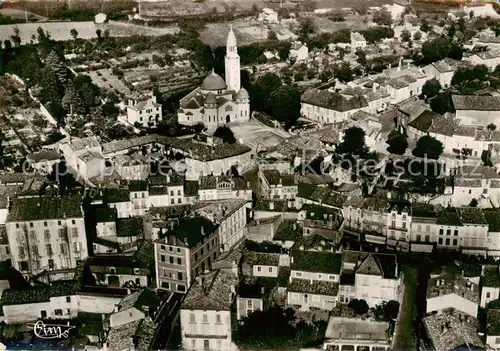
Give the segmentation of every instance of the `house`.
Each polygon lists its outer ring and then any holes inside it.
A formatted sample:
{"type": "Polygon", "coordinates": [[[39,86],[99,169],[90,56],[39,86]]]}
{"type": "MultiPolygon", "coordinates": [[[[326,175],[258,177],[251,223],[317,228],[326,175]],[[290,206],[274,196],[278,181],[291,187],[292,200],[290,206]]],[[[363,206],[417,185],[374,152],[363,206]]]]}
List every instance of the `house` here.
{"type": "Polygon", "coordinates": [[[272,237],[272,241],[279,243],[282,247],[287,248],[291,248],[294,244],[302,235],[302,228],[297,223],[297,221],[293,220],[283,220],[279,225],[276,231],[272,237]]]}
{"type": "Polygon", "coordinates": [[[240,178],[225,176],[217,176],[209,175],[207,176],[200,176],[198,183],[198,194],[200,201],[209,200],[239,199],[245,199],[251,202],[252,198],[252,190],[249,183],[240,178]]]}
{"type": "Polygon", "coordinates": [[[117,288],[130,288],[135,289],[149,286],[152,279],[152,273],[145,260],[141,259],[136,255],[128,255],[123,254],[119,255],[104,255],[93,257],[89,257],[86,262],[87,267],[94,278],[98,286],[117,288]]]}
{"type": "Polygon", "coordinates": [[[6,228],[12,262],[13,267],[29,277],[45,270],[55,270],[75,268],[78,262],[88,257],[86,235],[84,219],[80,196],[62,197],[41,197],[26,197],[14,199],[8,214],[6,222],[6,228]]]}
{"type": "Polygon", "coordinates": [[[129,188],[105,188],[102,194],[103,201],[108,207],[117,211],[117,218],[126,218],[130,217],[134,214],[134,210],[131,201],[131,196],[129,188]]]}
{"type": "Polygon", "coordinates": [[[387,336],[387,331],[389,328],[389,323],[372,321],[365,319],[330,316],[326,330],[325,335],[324,345],[323,349],[328,350],[338,350],[362,348],[366,348],[376,350],[385,350],[390,348],[391,344],[387,336]]]}
{"type": "Polygon", "coordinates": [[[296,184],[294,175],[286,174],[281,174],[276,170],[269,170],[263,171],[259,170],[259,189],[260,195],[267,199],[272,199],[289,200],[289,207],[294,207],[298,189],[296,184]]]}
{"type": "Polygon", "coordinates": [[[269,277],[276,278],[278,277],[279,269],[280,255],[275,253],[266,253],[262,252],[246,251],[244,254],[244,259],[243,264],[251,268],[251,277],[269,277]]]}
{"type": "Polygon", "coordinates": [[[428,134],[431,128],[441,116],[437,113],[436,113],[429,109],[430,110],[425,110],[421,113],[414,119],[407,124],[406,132],[408,136],[408,138],[416,142],[423,136],[428,134]]]}
{"type": "Polygon", "coordinates": [[[342,274],[340,280],[340,291],[339,293],[340,301],[347,303],[354,298],[365,300],[370,307],[372,307],[391,300],[400,300],[402,277],[400,274],[396,256],[392,254],[370,253],[345,250],[342,254],[342,274]]]}
{"type": "Polygon", "coordinates": [[[291,270],[287,292],[287,298],[288,304],[296,305],[300,305],[302,310],[307,310],[311,307],[330,310],[336,305],[340,277],[341,261],[341,255],[327,252],[318,252],[297,250],[292,253],[291,260],[291,270]]]}
{"type": "Polygon", "coordinates": [[[474,65],[485,65],[490,71],[494,71],[496,67],[500,64],[500,49],[491,50],[476,52],[463,58],[463,60],[467,61],[474,65]]]}
{"type": "Polygon", "coordinates": [[[102,175],[105,167],[105,161],[102,155],[102,148],[99,137],[92,136],[81,139],[77,138],[70,138],[69,141],[59,144],[59,150],[62,154],[67,167],[73,171],[75,175],[81,177],[85,180],[102,175]]]}
{"type": "Polygon", "coordinates": [[[296,41],[291,44],[289,55],[289,59],[291,60],[295,60],[295,62],[300,62],[304,61],[308,59],[309,51],[307,46],[304,42],[304,44],[299,41],[296,41]]]}
{"type": "Polygon", "coordinates": [[[478,200],[484,198],[489,199],[494,202],[498,202],[500,193],[500,176],[493,168],[484,166],[474,167],[476,166],[465,166],[456,172],[452,170],[452,173],[454,182],[445,189],[445,194],[451,194],[451,203],[456,206],[468,206],[473,199],[478,200]]]}
{"type": "Polygon", "coordinates": [[[325,239],[330,240],[334,243],[339,243],[341,238],[340,231],[343,220],[340,212],[336,209],[315,205],[305,204],[307,205],[303,205],[299,213],[298,220],[302,227],[304,235],[319,235],[325,239]]]}
{"type": "Polygon", "coordinates": [[[362,110],[360,110],[350,116],[350,121],[346,125],[339,133],[339,138],[343,140],[344,138],[344,131],[350,128],[355,126],[362,129],[365,134],[365,143],[368,148],[372,149],[376,149],[378,144],[382,141],[382,125],[379,120],[379,118],[373,115],[362,110]]]}
{"type": "Polygon", "coordinates": [[[383,6],[391,15],[393,22],[395,22],[402,18],[402,17],[405,12],[405,5],[407,5],[405,1],[397,1],[399,2],[395,2],[391,5],[387,4],[383,6]]]}
{"type": "Polygon", "coordinates": [[[112,208],[100,208],[96,210],[96,216],[95,214],[96,222],[96,231],[97,237],[116,236],[117,233],[116,228],[116,219],[117,213],[116,209],[112,208]]]}
{"type": "Polygon", "coordinates": [[[26,160],[35,171],[39,171],[43,174],[49,174],[53,171],[53,166],[59,162],[60,162],[60,153],[56,150],[46,150],[48,151],[43,151],[35,153],[29,154],[26,156],[26,160]]]}
{"type": "Polygon", "coordinates": [[[339,123],[347,120],[349,116],[360,110],[369,108],[368,102],[365,97],[357,95],[349,99],[338,93],[327,90],[320,90],[316,88],[310,88],[301,95],[301,115],[304,117],[322,124],[326,124],[339,123]]]}
{"type": "Polygon", "coordinates": [[[479,321],[474,317],[463,314],[458,308],[445,309],[442,313],[432,314],[423,318],[422,322],[427,336],[434,350],[446,351],[459,350],[465,348],[472,350],[484,350],[484,345],[477,332],[479,321]]]}
{"type": "Polygon", "coordinates": [[[337,192],[330,188],[325,186],[308,184],[309,183],[299,183],[298,186],[297,204],[296,207],[300,209],[303,205],[308,204],[317,205],[329,208],[338,209],[342,208],[347,198],[347,196],[338,192],[337,192]]]}
{"type": "Polygon", "coordinates": [[[488,256],[498,256],[500,253],[500,212],[496,209],[483,209],[483,214],[485,218],[488,223],[488,235],[486,245],[488,249],[488,256]]]}
{"type": "Polygon", "coordinates": [[[355,53],[358,49],[364,49],[367,45],[366,39],[364,37],[361,33],[357,32],[351,32],[350,39],[351,51],[355,53]]]}
{"type": "Polygon", "coordinates": [[[477,318],[478,308],[480,301],[480,290],[478,285],[466,279],[458,273],[445,273],[433,278],[429,279],[427,287],[427,298],[426,311],[427,313],[444,311],[449,308],[453,308],[472,317],[477,318]]]}
{"type": "Polygon", "coordinates": [[[467,62],[462,61],[458,61],[450,58],[446,58],[439,61],[434,62],[428,65],[423,68],[424,73],[438,81],[442,87],[447,88],[451,85],[451,81],[455,72],[460,68],[467,66],[467,62]]]}
{"type": "Polygon", "coordinates": [[[386,88],[380,87],[379,83],[375,82],[369,82],[364,84],[363,88],[359,87],[351,87],[349,86],[340,92],[345,98],[351,98],[357,96],[357,95],[362,96],[366,99],[368,104],[368,108],[356,112],[350,116],[351,119],[358,114],[369,113],[375,114],[384,111],[388,107],[391,100],[391,95],[386,88]]]}
{"type": "Polygon", "coordinates": [[[181,305],[180,317],[182,344],[184,349],[199,350],[213,349],[222,350],[235,350],[236,348],[232,340],[231,308],[233,304],[236,293],[237,276],[229,272],[222,270],[214,270],[208,273],[200,275],[194,282],[181,305]]]}
{"type": "Polygon", "coordinates": [[[237,319],[238,321],[248,316],[255,311],[260,310],[260,311],[264,310],[264,302],[265,298],[264,294],[265,290],[264,286],[256,284],[247,284],[243,283],[238,286],[236,302],[237,319]]]}
{"type": "Polygon", "coordinates": [[[122,299],[116,308],[113,314],[110,315],[109,320],[109,324],[110,328],[115,328],[125,324],[148,318],[155,320],[158,316],[161,308],[162,302],[155,292],[147,288],[141,290],[133,292],[122,299]]]}
{"type": "Polygon", "coordinates": [[[148,159],[144,156],[138,153],[134,153],[126,155],[119,155],[113,159],[114,168],[116,172],[122,179],[129,180],[145,180],[148,176],[150,172],[150,167],[148,159]]]}
{"type": "Polygon", "coordinates": [[[144,180],[133,180],[129,182],[128,186],[130,193],[130,199],[132,206],[133,214],[136,216],[143,216],[147,210],[149,205],[148,201],[149,195],[148,182],[144,180]]]}
{"type": "Polygon", "coordinates": [[[263,8],[258,17],[259,21],[261,21],[265,23],[278,23],[278,13],[275,11],[269,8],[263,8]]]}
{"type": "Polygon", "coordinates": [[[109,290],[91,287],[87,287],[81,288],[79,282],[75,281],[62,281],[60,282],[54,282],[50,285],[43,285],[32,287],[28,289],[11,289],[4,291],[1,298],[4,321],[9,324],[32,322],[41,319],[60,319],[64,320],[75,318],[81,313],[90,313],[109,314],[113,312],[116,306],[123,298],[128,293],[126,289],[115,289],[109,290]]]}
{"type": "Polygon", "coordinates": [[[167,173],[169,174],[152,176],[148,177],[149,189],[148,199],[149,201],[149,207],[164,207],[177,205],[181,205],[185,203],[184,182],[184,178],[176,173],[167,173]]]}
{"type": "Polygon", "coordinates": [[[142,127],[148,128],[152,128],[156,127],[158,123],[162,121],[162,111],[161,104],[156,102],[156,96],[152,93],[145,96],[134,96],[128,97],[126,105],[127,107],[127,122],[133,125],[139,124],[142,127]]]}
{"type": "Polygon", "coordinates": [[[452,95],[452,99],[453,105],[456,111],[456,117],[459,121],[460,125],[470,125],[484,127],[491,123],[498,125],[500,125],[500,97],[496,96],[464,95],[452,95]]]}
{"type": "Polygon", "coordinates": [[[183,293],[187,292],[195,277],[209,269],[213,261],[218,257],[220,244],[216,225],[208,219],[200,216],[190,218],[186,218],[182,220],[169,232],[164,237],[157,240],[154,244],[156,271],[156,281],[158,288],[183,293]]]}
{"type": "Polygon", "coordinates": [[[101,24],[106,22],[107,20],[107,15],[103,13],[99,13],[94,16],[94,22],[98,24],[101,24]]]}
{"type": "Polygon", "coordinates": [[[491,301],[500,299],[500,279],[499,266],[495,265],[482,265],[481,284],[481,293],[480,306],[485,309],[491,301]]]}

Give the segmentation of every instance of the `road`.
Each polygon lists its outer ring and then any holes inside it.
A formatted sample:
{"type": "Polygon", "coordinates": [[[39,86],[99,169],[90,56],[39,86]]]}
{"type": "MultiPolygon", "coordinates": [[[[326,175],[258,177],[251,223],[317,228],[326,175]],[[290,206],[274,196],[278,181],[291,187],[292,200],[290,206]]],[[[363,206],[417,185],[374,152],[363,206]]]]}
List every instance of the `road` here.
{"type": "Polygon", "coordinates": [[[156,340],[155,340],[153,349],[167,349],[167,345],[169,344],[169,340],[178,337],[180,338],[180,335],[172,335],[176,332],[181,332],[177,330],[176,331],[175,326],[177,322],[182,301],[185,295],[177,293],[173,293],[172,297],[165,307],[164,306],[166,312],[163,317],[164,319],[161,326],[156,340]]]}

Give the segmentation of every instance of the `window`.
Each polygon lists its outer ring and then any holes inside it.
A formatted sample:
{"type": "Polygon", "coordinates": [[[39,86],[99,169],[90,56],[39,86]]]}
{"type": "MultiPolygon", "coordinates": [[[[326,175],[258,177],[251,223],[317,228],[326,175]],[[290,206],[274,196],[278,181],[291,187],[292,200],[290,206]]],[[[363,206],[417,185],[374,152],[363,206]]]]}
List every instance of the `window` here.
{"type": "Polygon", "coordinates": [[[41,310],[41,317],[42,319],[46,319],[47,317],[47,311],[45,310],[41,310]]]}
{"type": "Polygon", "coordinates": [[[65,244],[63,243],[61,243],[60,246],[60,253],[66,255],[67,253],[67,249],[65,244]]]}
{"type": "Polygon", "coordinates": [[[179,248],[177,248],[177,253],[180,253],[181,251],[181,249],[179,248]]]}
{"type": "Polygon", "coordinates": [[[76,223],[76,221],[74,219],[71,221],[72,225],[75,225],[76,223]]]}
{"type": "Polygon", "coordinates": [[[453,239],[453,246],[457,246],[457,239],[453,239]]]}
{"type": "Polygon", "coordinates": [[[185,286],[183,285],[177,285],[177,290],[180,292],[185,292],[185,286]]]}
{"type": "Polygon", "coordinates": [[[58,221],[58,224],[59,226],[63,224],[62,223],[59,219],[58,221]]]}
{"type": "Polygon", "coordinates": [[[44,222],[44,227],[47,227],[48,225],[48,224],[45,220],[44,222]]]}
{"type": "Polygon", "coordinates": [[[261,266],[258,266],[257,269],[258,272],[261,272],[261,266]]]}
{"type": "Polygon", "coordinates": [[[167,282],[161,282],[161,287],[165,289],[169,289],[170,288],[170,284],[167,282]]]}
{"type": "Polygon", "coordinates": [[[173,264],[174,264],[174,258],[175,257],[171,256],[169,258],[170,263],[173,264]]]}
{"type": "Polygon", "coordinates": [[[471,190],[469,188],[468,193],[469,194],[471,194],[471,190]]]}
{"type": "Polygon", "coordinates": [[[166,260],[165,259],[165,255],[161,255],[160,258],[161,256],[161,262],[165,262],[166,260]]]}
{"type": "Polygon", "coordinates": [[[182,259],[181,258],[177,258],[177,264],[181,265],[182,263],[182,259]]]}
{"type": "Polygon", "coordinates": [[[48,261],[49,269],[55,269],[54,259],[53,261],[53,259],[49,259],[48,261]]]}
{"type": "Polygon", "coordinates": [[[425,238],[425,242],[430,242],[430,235],[426,235],[425,238]]]}
{"type": "Polygon", "coordinates": [[[194,323],[192,324],[196,323],[195,319],[195,315],[194,313],[190,313],[190,323],[194,323]]]}
{"type": "Polygon", "coordinates": [[[220,314],[216,314],[216,324],[221,324],[221,318],[220,314]]]}
{"type": "Polygon", "coordinates": [[[444,230],[441,228],[439,231],[439,235],[443,235],[444,234],[444,230]]]}
{"type": "Polygon", "coordinates": [[[165,251],[166,249],[167,248],[163,245],[161,245],[161,250],[165,251]]]}
{"type": "Polygon", "coordinates": [[[450,239],[447,238],[446,241],[446,245],[450,245],[450,239]]]}
{"type": "Polygon", "coordinates": [[[178,198],[178,204],[181,204],[182,203],[182,199],[180,198],[178,198]]]}
{"type": "Polygon", "coordinates": [[[182,272],[178,272],[177,276],[178,274],[178,280],[183,280],[183,273],[182,272]]]}
{"type": "Polygon", "coordinates": [[[273,267],[269,267],[269,273],[272,273],[273,269],[273,267]]]}
{"type": "Polygon", "coordinates": [[[50,239],[50,231],[48,230],[44,230],[44,237],[45,241],[50,241],[51,237],[50,239]]]}
{"type": "Polygon", "coordinates": [[[406,222],[402,222],[402,228],[405,229],[406,229],[406,222]]]}
{"type": "Polygon", "coordinates": [[[208,316],[205,312],[205,314],[203,314],[203,323],[208,323],[208,316]]]}
{"type": "Polygon", "coordinates": [[[247,308],[252,309],[253,307],[253,300],[247,300],[247,308]]]}
{"type": "Polygon", "coordinates": [[[422,235],[418,234],[416,236],[416,241],[419,242],[421,241],[421,236],[422,235]]]}
{"type": "Polygon", "coordinates": [[[446,234],[447,235],[451,235],[451,229],[447,229],[446,234]]]}
{"type": "Polygon", "coordinates": [[[18,222],[17,224],[16,222],[16,228],[19,228],[20,227],[18,222]]]}
{"type": "Polygon", "coordinates": [[[443,243],[443,239],[441,238],[439,238],[438,242],[441,246],[443,243]]]}
{"type": "Polygon", "coordinates": [[[454,230],[454,236],[458,236],[458,230],[454,230]]]}
{"type": "Polygon", "coordinates": [[[209,350],[210,346],[209,340],[204,340],[204,350],[209,350]]]}
{"type": "Polygon", "coordinates": [[[62,309],[55,309],[55,310],[54,312],[56,316],[62,316],[62,309]]]}
{"type": "Polygon", "coordinates": [[[69,303],[71,302],[71,297],[69,296],[66,297],[66,302],[69,303]]]}
{"type": "Polygon", "coordinates": [[[491,294],[492,293],[488,292],[486,294],[486,298],[490,298],[491,294]]]}
{"type": "Polygon", "coordinates": [[[30,222],[29,225],[32,229],[34,226],[33,222],[30,222]]]}
{"type": "Polygon", "coordinates": [[[430,232],[430,225],[427,225],[426,228],[426,232],[430,232]]]}

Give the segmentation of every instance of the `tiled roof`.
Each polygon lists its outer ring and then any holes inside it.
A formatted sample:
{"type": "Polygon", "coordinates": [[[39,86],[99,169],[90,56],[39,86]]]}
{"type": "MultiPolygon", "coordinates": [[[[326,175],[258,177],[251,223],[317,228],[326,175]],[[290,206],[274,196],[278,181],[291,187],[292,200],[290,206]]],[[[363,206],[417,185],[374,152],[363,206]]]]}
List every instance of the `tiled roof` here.
{"type": "Polygon", "coordinates": [[[435,349],[436,350],[449,351],[466,349],[473,350],[484,349],[484,345],[476,331],[478,326],[478,321],[474,318],[470,316],[464,317],[460,317],[461,313],[452,309],[443,313],[431,315],[423,318],[423,323],[429,337],[435,349]]]}
{"type": "Polygon", "coordinates": [[[456,208],[451,207],[453,208],[446,208],[442,210],[437,212],[437,225],[441,225],[462,226],[462,222],[456,208]]]}
{"type": "Polygon", "coordinates": [[[407,124],[410,126],[416,128],[416,129],[424,132],[428,132],[435,120],[439,119],[440,115],[430,110],[425,110],[409,123],[407,124]]]}
{"type": "Polygon", "coordinates": [[[100,208],[96,209],[96,222],[99,223],[111,222],[115,222],[117,210],[113,208],[100,208]]]}
{"type": "Polygon", "coordinates": [[[157,309],[161,304],[161,299],[157,296],[155,292],[148,288],[146,288],[135,292],[123,298],[123,300],[119,303],[118,307],[118,311],[125,311],[134,308],[141,310],[143,306],[147,306],[151,315],[156,315],[157,309]]]}
{"type": "Polygon", "coordinates": [[[491,309],[487,311],[486,326],[486,332],[488,336],[500,336],[500,310],[498,309],[491,309]]]}
{"type": "Polygon", "coordinates": [[[478,304],[480,300],[480,290],[478,285],[465,279],[465,278],[458,274],[450,273],[446,273],[434,278],[429,279],[427,286],[427,299],[450,294],[456,294],[474,303],[478,304]]]}
{"type": "Polygon", "coordinates": [[[129,190],[132,192],[140,192],[147,191],[148,189],[148,182],[144,180],[133,180],[129,182],[129,190]]]}
{"type": "Polygon", "coordinates": [[[93,148],[100,147],[100,142],[99,138],[95,136],[91,136],[91,137],[82,138],[82,139],[75,138],[71,139],[69,144],[72,150],[75,151],[83,150],[89,148],[93,148]]]}
{"type": "Polygon", "coordinates": [[[248,251],[244,251],[244,262],[248,264],[249,266],[253,267],[254,265],[275,266],[279,266],[279,254],[248,251]]]}
{"type": "Polygon", "coordinates": [[[126,150],[131,148],[138,147],[158,142],[162,143],[161,142],[164,138],[164,137],[154,134],[147,135],[128,139],[118,140],[102,144],[102,150],[103,154],[107,154],[120,151],[126,150]]]}
{"type": "Polygon", "coordinates": [[[229,144],[221,144],[212,146],[196,142],[191,139],[187,139],[167,138],[166,142],[169,147],[180,150],[188,155],[187,157],[198,160],[207,162],[227,158],[244,154],[250,152],[251,148],[246,145],[237,143],[229,144]]]}
{"type": "Polygon", "coordinates": [[[70,197],[40,197],[18,198],[13,200],[12,205],[7,217],[7,222],[28,221],[50,219],[75,218],[82,218],[83,214],[80,196],[72,196],[70,197]]]}
{"type": "Polygon", "coordinates": [[[295,220],[283,220],[274,235],[273,240],[278,241],[296,241],[302,234],[302,230],[295,220]]]}
{"type": "Polygon", "coordinates": [[[448,136],[452,136],[454,133],[456,127],[456,123],[453,117],[452,117],[439,116],[435,118],[431,124],[430,128],[428,130],[429,133],[434,133],[443,135],[448,136]]]}
{"type": "Polygon", "coordinates": [[[103,201],[106,203],[110,203],[129,202],[130,200],[130,190],[125,188],[108,188],[104,190],[103,197],[103,201]]]}
{"type": "Polygon", "coordinates": [[[295,250],[290,254],[293,260],[291,264],[291,270],[334,274],[340,274],[341,266],[341,255],[333,253],[325,252],[303,251],[299,250],[295,250]]]}
{"type": "Polygon", "coordinates": [[[49,302],[51,297],[70,296],[76,294],[79,288],[80,283],[76,281],[58,281],[49,286],[38,286],[23,290],[15,289],[17,290],[11,289],[5,290],[2,295],[1,300],[2,305],[30,304],[44,302],[49,302]]]}
{"type": "Polygon", "coordinates": [[[264,170],[263,173],[268,182],[271,186],[275,186],[280,184],[284,186],[290,186],[295,185],[295,180],[293,175],[285,174],[280,174],[280,172],[276,170],[264,170]]]}
{"type": "Polygon", "coordinates": [[[484,225],[488,223],[483,213],[483,210],[479,208],[465,207],[461,207],[463,208],[458,208],[458,210],[461,220],[462,223],[465,224],[484,225]]]}
{"type": "Polygon", "coordinates": [[[29,161],[37,163],[37,162],[44,161],[51,161],[58,160],[60,157],[58,151],[54,150],[49,150],[47,151],[43,151],[27,155],[26,158],[29,161]]]}
{"type": "Polygon", "coordinates": [[[337,296],[339,288],[339,283],[328,281],[315,281],[300,279],[293,278],[291,282],[288,285],[287,290],[290,292],[295,292],[312,294],[332,296],[337,296]]]}
{"type": "Polygon", "coordinates": [[[213,270],[208,273],[198,276],[189,290],[182,304],[181,309],[194,310],[230,310],[233,299],[233,290],[237,282],[237,277],[230,273],[223,270],[213,270]]]}
{"type": "Polygon", "coordinates": [[[490,96],[468,95],[452,95],[452,99],[455,110],[465,110],[488,111],[500,111],[500,96],[490,96]]]}
{"type": "Polygon", "coordinates": [[[132,217],[130,218],[121,218],[117,220],[117,236],[121,237],[125,237],[136,236],[142,238],[143,234],[143,217],[132,217]]]}
{"type": "Polygon", "coordinates": [[[238,297],[247,298],[254,298],[252,299],[262,298],[264,294],[263,287],[264,286],[252,284],[244,284],[244,283],[239,285],[237,293],[238,297]]]}
{"type": "Polygon", "coordinates": [[[369,106],[365,98],[361,96],[356,96],[350,99],[348,99],[337,93],[333,93],[327,90],[321,90],[314,88],[312,88],[303,93],[301,97],[301,102],[341,112],[345,112],[362,108],[369,106]]]}
{"type": "Polygon", "coordinates": [[[485,218],[488,223],[490,232],[500,232],[500,210],[498,209],[483,209],[483,214],[485,218]]]}
{"type": "Polygon", "coordinates": [[[497,265],[487,265],[483,267],[483,271],[481,279],[481,282],[482,286],[489,287],[500,287],[500,277],[499,266],[497,265]]]}

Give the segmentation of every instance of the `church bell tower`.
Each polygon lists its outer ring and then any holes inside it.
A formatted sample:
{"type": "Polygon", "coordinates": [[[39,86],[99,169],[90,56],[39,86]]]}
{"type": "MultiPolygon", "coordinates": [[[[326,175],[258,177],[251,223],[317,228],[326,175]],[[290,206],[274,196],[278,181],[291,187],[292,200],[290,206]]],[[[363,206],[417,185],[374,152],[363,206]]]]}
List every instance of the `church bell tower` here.
{"type": "Polygon", "coordinates": [[[236,92],[240,90],[241,86],[240,79],[240,58],[237,51],[237,43],[236,38],[231,25],[229,33],[227,39],[227,43],[225,61],[225,77],[228,90],[232,90],[236,92]]]}

